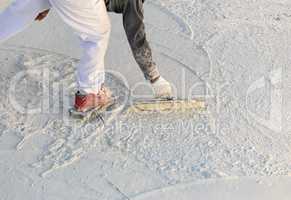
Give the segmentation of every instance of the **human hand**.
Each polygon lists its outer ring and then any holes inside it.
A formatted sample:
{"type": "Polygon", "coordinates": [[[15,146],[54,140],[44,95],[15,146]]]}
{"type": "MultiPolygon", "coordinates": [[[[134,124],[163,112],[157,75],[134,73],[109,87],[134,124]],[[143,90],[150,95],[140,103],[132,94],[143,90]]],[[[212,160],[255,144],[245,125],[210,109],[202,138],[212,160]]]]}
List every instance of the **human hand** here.
{"type": "Polygon", "coordinates": [[[48,9],[44,11],[38,14],[38,15],[35,19],[35,21],[41,21],[45,18],[46,18],[50,10],[51,9],[48,9]]]}

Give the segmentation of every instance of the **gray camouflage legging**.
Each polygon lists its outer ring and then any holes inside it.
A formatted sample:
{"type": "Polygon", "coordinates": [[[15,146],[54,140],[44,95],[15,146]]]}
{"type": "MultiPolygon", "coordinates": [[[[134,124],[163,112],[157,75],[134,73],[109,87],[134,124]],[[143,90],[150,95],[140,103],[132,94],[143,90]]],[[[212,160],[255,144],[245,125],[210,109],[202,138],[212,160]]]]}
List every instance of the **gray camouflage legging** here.
{"type": "Polygon", "coordinates": [[[153,82],[159,78],[160,76],[156,63],[153,61],[152,52],[146,37],[144,21],[144,15],[143,4],[145,0],[105,0],[106,5],[108,12],[123,13],[123,25],[131,48],[135,59],[143,73],[146,79],[153,82]]]}

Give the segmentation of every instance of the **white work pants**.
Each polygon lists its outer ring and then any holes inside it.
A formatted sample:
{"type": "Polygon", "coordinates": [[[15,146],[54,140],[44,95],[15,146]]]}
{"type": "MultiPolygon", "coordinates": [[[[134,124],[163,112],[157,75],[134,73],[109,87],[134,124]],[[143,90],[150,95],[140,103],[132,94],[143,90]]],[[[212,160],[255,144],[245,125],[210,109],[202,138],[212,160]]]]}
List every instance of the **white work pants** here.
{"type": "Polygon", "coordinates": [[[54,8],[60,16],[75,32],[79,37],[81,41],[81,46],[83,49],[83,54],[77,68],[77,79],[78,89],[87,93],[97,93],[103,83],[105,78],[104,71],[104,59],[108,44],[111,26],[105,5],[104,0],[15,0],[9,7],[0,14],[0,42],[2,42],[19,32],[20,32],[33,22],[38,13],[50,8],[54,8]]]}

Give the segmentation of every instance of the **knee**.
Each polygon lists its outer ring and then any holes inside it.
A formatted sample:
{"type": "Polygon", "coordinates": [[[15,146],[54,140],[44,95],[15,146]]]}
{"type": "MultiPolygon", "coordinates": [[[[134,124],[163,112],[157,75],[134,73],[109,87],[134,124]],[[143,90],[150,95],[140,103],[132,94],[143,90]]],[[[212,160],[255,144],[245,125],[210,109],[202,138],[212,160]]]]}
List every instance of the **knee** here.
{"type": "Polygon", "coordinates": [[[98,22],[97,30],[100,30],[96,32],[99,32],[104,33],[102,34],[106,36],[109,35],[111,33],[111,29],[112,29],[110,18],[106,11],[105,12],[102,18],[103,19],[98,19],[97,18],[98,22]]]}
{"type": "Polygon", "coordinates": [[[109,39],[111,32],[112,28],[110,20],[108,18],[108,21],[104,23],[103,31],[102,34],[104,38],[109,39]]]}
{"type": "MultiPolygon", "coordinates": [[[[89,52],[100,51],[100,49],[106,49],[109,42],[111,31],[111,25],[109,21],[108,23],[106,23],[102,24],[102,28],[96,30],[90,34],[86,33],[82,33],[78,36],[81,40],[81,46],[89,52]]],[[[93,55],[94,53],[90,54],[93,55]]]]}
{"type": "Polygon", "coordinates": [[[104,18],[103,18],[102,22],[98,23],[98,26],[96,27],[94,35],[97,39],[98,40],[109,40],[109,39],[111,32],[112,28],[110,18],[109,20],[109,16],[108,16],[104,18]]]}

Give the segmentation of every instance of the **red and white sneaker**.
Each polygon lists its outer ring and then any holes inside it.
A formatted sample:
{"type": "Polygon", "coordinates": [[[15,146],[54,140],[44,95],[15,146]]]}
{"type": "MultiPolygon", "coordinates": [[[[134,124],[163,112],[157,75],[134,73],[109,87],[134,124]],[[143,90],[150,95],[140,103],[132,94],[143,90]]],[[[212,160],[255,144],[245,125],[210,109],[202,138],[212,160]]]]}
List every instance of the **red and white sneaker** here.
{"type": "Polygon", "coordinates": [[[75,95],[75,100],[74,111],[80,113],[84,113],[95,109],[96,108],[101,108],[111,103],[112,101],[112,95],[111,91],[107,88],[103,86],[102,86],[101,90],[98,93],[98,94],[91,93],[87,94],[82,94],[79,90],[75,95]]]}

